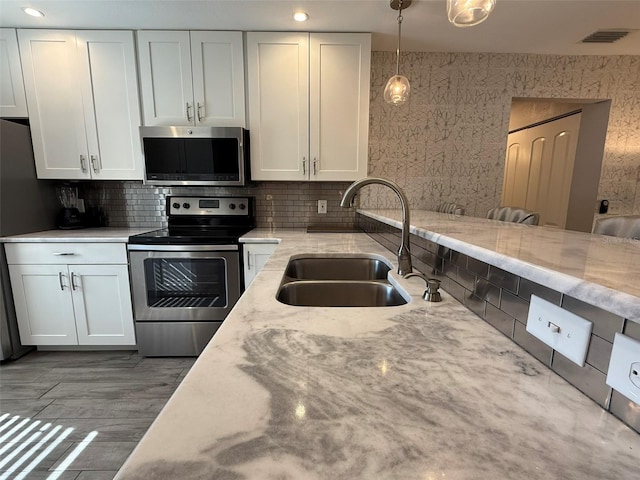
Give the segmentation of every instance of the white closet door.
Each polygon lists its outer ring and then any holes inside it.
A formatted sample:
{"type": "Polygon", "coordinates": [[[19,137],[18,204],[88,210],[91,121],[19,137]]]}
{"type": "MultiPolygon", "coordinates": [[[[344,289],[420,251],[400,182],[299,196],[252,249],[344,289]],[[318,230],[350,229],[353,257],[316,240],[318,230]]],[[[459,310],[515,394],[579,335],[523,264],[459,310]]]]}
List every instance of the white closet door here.
{"type": "Polygon", "coordinates": [[[308,45],[308,34],[249,32],[247,36],[247,56],[249,119],[249,127],[251,134],[251,174],[253,180],[308,180],[309,164],[308,45]]]}
{"type": "Polygon", "coordinates": [[[371,38],[369,34],[319,34],[311,33],[310,38],[310,131],[311,180],[354,180],[367,176],[370,74],[370,44],[371,38]]]}
{"type": "Polygon", "coordinates": [[[143,179],[143,163],[139,127],[141,123],[138,93],[133,33],[129,31],[77,31],[77,46],[81,73],[84,79],[82,93],[85,116],[91,173],[93,179],[143,179]]]}
{"type": "Polygon", "coordinates": [[[189,31],[137,31],[138,45],[140,78],[143,106],[143,115],[144,125],[150,126],[163,125],[167,126],[180,125],[190,125],[194,123],[194,112],[189,31]]]}
{"type": "Polygon", "coordinates": [[[242,32],[227,32],[191,31],[191,52],[193,75],[193,83],[196,124],[215,126],[245,126],[244,75],[244,58],[242,32]]]}

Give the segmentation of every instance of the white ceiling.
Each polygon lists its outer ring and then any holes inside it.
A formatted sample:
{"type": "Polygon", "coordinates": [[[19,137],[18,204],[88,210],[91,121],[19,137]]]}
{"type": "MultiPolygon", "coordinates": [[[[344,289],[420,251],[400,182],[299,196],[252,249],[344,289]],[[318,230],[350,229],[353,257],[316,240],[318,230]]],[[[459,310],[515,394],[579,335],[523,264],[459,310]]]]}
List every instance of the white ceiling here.
{"type": "MultiPolygon", "coordinates": [[[[0,26],[28,28],[129,29],[188,29],[262,31],[331,31],[373,32],[373,50],[396,50],[397,12],[390,8],[388,0],[300,0],[296,1],[266,0],[0,0],[0,26]],[[20,10],[24,6],[31,6],[45,12],[45,18],[30,18],[20,10]],[[302,24],[292,21],[293,10],[305,10],[310,16],[309,22],[302,24]]],[[[477,26],[465,29],[453,27],[446,19],[445,0],[415,0],[404,13],[402,50],[519,53],[625,55],[640,55],[640,0],[497,0],[496,8],[487,21],[477,26]],[[613,44],[580,44],[580,40],[595,30],[612,28],[635,29],[629,36],[613,44]]]]}

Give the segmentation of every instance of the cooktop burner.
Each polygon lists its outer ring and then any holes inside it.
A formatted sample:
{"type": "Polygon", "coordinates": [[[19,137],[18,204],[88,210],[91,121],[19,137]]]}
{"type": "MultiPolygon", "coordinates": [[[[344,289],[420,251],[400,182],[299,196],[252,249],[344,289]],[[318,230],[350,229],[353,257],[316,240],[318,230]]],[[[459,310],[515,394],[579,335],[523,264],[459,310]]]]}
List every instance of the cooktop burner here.
{"type": "Polygon", "coordinates": [[[136,244],[212,244],[217,245],[238,243],[238,239],[255,227],[255,219],[253,213],[254,197],[203,197],[167,196],[167,205],[168,228],[161,229],[129,237],[129,243],[136,244]]]}

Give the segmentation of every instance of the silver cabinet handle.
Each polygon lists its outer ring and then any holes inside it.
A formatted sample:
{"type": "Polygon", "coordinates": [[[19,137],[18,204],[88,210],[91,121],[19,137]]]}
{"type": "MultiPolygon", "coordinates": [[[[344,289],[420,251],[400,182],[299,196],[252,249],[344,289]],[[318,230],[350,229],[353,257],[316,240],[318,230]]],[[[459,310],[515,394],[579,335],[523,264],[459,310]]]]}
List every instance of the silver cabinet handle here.
{"type": "Polygon", "coordinates": [[[203,107],[204,106],[199,103],[201,102],[197,102],[197,118],[198,122],[201,122],[202,120],[201,110],[203,107]]]}
{"type": "Polygon", "coordinates": [[[57,252],[52,254],[55,256],[71,256],[76,255],[76,253],[70,252],[57,252]]]}
{"type": "Polygon", "coordinates": [[[83,173],[86,173],[87,171],[86,159],[84,155],[80,155],[80,161],[81,169],[83,173]]]}
{"type": "Polygon", "coordinates": [[[97,159],[98,158],[94,155],[90,155],[91,163],[94,173],[99,173],[99,167],[97,159]]]}
{"type": "Polygon", "coordinates": [[[62,272],[59,272],[58,277],[59,275],[59,282],[61,290],[64,291],[65,284],[64,286],[63,282],[63,276],[64,276],[62,272]]]}
{"type": "Polygon", "coordinates": [[[317,160],[314,156],[313,167],[313,175],[316,176],[317,174],[317,160]]]}
{"type": "Polygon", "coordinates": [[[252,269],[251,262],[251,251],[247,251],[248,255],[247,257],[248,261],[247,269],[250,271],[252,269]]]}
{"type": "Polygon", "coordinates": [[[303,157],[303,163],[302,161],[303,171],[303,175],[306,175],[306,157],[303,157]]]}
{"type": "Polygon", "coordinates": [[[74,291],[78,288],[76,284],[75,283],[75,278],[79,276],[74,273],[73,271],[71,274],[71,286],[74,291]]]}
{"type": "Polygon", "coordinates": [[[190,109],[192,108],[189,103],[188,101],[186,104],[186,113],[188,121],[190,122],[192,121],[192,117],[190,113],[190,109]]]}

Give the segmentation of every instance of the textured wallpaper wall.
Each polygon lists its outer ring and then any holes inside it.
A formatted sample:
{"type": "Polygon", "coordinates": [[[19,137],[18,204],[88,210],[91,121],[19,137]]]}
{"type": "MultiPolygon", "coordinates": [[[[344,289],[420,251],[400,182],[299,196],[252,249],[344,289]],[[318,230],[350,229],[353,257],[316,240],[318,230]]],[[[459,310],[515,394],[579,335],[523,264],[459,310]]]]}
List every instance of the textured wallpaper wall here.
{"type": "MultiPolygon", "coordinates": [[[[435,209],[442,200],[456,202],[465,206],[469,215],[484,216],[486,211],[500,203],[504,161],[512,97],[578,99],[611,99],[612,103],[598,198],[609,198],[612,214],[640,214],[640,56],[568,56],[513,54],[442,53],[414,52],[403,54],[400,72],[410,78],[412,93],[409,103],[397,108],[383,103],[382,92],[387,79],[395,70],[395,52],[372,52],[370,124],[370,157],[369,174],[394,180],[404,189],[413,208],[435,209]]],[[[392,194],[378,187],[370,187],[361,193],[361,205],[372,208],[396,207],[397,201],[392,194]]]]}

